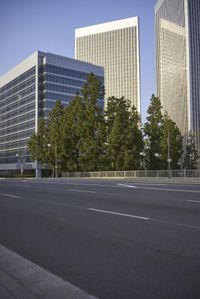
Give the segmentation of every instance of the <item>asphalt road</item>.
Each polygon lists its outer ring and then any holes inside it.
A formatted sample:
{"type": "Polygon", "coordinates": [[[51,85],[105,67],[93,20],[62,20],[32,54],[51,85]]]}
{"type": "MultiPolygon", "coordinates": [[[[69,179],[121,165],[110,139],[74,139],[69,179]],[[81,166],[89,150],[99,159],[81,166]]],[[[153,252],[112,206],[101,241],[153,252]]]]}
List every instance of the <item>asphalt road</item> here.
{"type": "Polygon", "coordinates": [[[17,180],[0,180],[0,243],[6,247],[91,294],[103,299],[116,299],[120,298],[129,299],[155,299],[200,299],[200,185],[185,184],[153,184],[144,182],[138,183],[128,180],[117,181],[107,180],[75,180],[71,179],[17,180]]]}

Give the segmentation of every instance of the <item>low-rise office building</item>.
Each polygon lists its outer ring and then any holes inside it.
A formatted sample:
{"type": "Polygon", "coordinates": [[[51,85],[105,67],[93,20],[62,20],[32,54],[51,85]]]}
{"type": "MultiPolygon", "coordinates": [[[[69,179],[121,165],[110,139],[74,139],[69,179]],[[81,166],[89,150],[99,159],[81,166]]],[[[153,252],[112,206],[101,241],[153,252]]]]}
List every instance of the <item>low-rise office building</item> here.
{"type": "MultiPolygon", "coordinates": [[[[15,171],[22,167],[33,171],[38,169],[37,162],[31,160],[28,149],[28,142],[33,133],[38,131],[38,121],[39,117],[43,117],[48,118],[48,113],[54,106],[56,100],[60,100],[66,106],[81,89],[89,73],[94,73],[102,82],[104,75],[103,68],[96,66],[92,64],[61,56],[53,54],[37,51],[31,55],[0,78],[0,170],[9,171],[15,171]]],[[[103,98],[101,105],[104,106],[103,98]]]]}

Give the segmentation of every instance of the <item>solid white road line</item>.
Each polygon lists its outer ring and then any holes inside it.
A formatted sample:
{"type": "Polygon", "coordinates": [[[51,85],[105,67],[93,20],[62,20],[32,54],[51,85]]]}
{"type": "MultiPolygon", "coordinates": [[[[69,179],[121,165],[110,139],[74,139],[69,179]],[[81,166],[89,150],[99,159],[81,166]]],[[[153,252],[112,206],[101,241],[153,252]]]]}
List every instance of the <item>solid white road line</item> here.
{"type": "Polygon", "coordinates": [[[149,190],[164,191],[176,192],[180,192],[195,193],[200,193],[200,190],[190,190],[186,189],[188,190],[184,189],[174,189],[168,188],[170,189],[166,188],[155,188],[151,187],[153,188],[149,187],[138,187],[138,189],[149,190]]]}
{"type": "Polygon", "coordinates": [[[196,200],[187,200],[187,202],[199,203],[200,205],[200,201],[196,200]]]}
{"type": "Polygon", "coordinates": [[[114,212],[105,210],[96,209],[92,208],[88,208],[88,210],[102,213],[111,214],[121,216],[133,218],[145,220],[149,220],[150,219],[146,217],[142,217],[140,216],[127,214],[114,212]]]}
{"type": "Polygon", "coordinates": [[[144,220],[148,220],[154,222],[166,224],[171,225],[182,227],[193,229],[197,229],[200,230],[200,226],[198,226],[187,224],[178,223],[169,221],[162,220],[151,218],[144,217],[133,215],[126,214],[114,212],[105,210],[101,210],[92,208],[89,208],[88,210],[102,213],[111,214],[121,216],[133,218],[144,220]]]}
{"type": "Polygon", "coordinates": [[[1,193],[0,195],[8,197],[17,198],[21,198],[21,196],[14,195],[1,193]]]}
{"type": "MultiPolygon", "coordinates": [[[[76,182],[78,183],[70,182],[57,182],[53,181],[49,182],[47,181],[39,182],[39,183],[48,184],[50,184],[66,185],[83,186],[89,186],[106,187],[119,188],[126,187],[138,189],[143,190],[149,190],[162,191],[175,192],[179,192],[196,193],[200,193],[200,190],[178,189],[168,188],[149,187],[144,187],[139,185],[135,186],[136,185],[123,184],[119,184],[119,183],[115,185],[107,184],[88,183],[84,183],[76,182]]],[[[37,183],[36,181],[35,183],[37,183]]],[[[152,185],[154,185],[153,183],[152,185]]]]}
{"type": "MultiPolygon", "coordinates": [[[[48,182],[43,181],[45,182],[40,182],[38,183],[47,184],[53,184],[64,185],[81,186],[88,186],[107,187],[118,188],[125,187],[126,184],[121,184],[123,186],[120,186],[120,184],[113,184],[114,185],[109,184],[105,184],[91,183],[82,183],[78,182],[80,183],[68,182],[56,182],[54,181],[50,182],[46,181],[48,182]]],[[[136,187],[129,185],[127,185],[127,187],[138,188],[135,186],[136,187]]],[[[33,183],[37,183],[39,182],[35,182],[33,183]]]]}
{"type": "Polygon", "coordinates": [[[179,223],[168,221],[162,220],[151,218],[150,220],[155,222],[160,223],[171,225],[182,227],[193,229],[197,229],[200,230],[200,226],[198,226],[187,224],[179,223]]]}
{"type": "Polygon", "coordinates": [[[123,187],[134,188],[148,190],[162,191],[179,192],[195,193],[200,193],[200,190],[192,190],[178,189],[166,188],[150,187],[144,187],[140,185],[136,186],[135,185],[123,184],[116,184],[119,186],[123,187]]]}
{"type": "Polygon", "coordinates": [[[69,191],[76,192],[85,193],[89,193],[94,194],[95,192],[94,191],[84,190],[70,189],[67,190],[69,191]]]}

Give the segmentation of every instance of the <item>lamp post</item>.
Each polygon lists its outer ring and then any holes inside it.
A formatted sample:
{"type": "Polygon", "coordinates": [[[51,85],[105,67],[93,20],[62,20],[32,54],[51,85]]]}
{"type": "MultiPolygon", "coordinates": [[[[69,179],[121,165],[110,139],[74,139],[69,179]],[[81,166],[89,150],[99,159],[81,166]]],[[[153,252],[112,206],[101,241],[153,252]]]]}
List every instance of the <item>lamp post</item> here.
{"type": "Polygon", "coordinates": [[[55,176],[57,179],[58,175],[58,166],[57,161],[58,163],[57,158],[57,144],[55,144],[55,176]]]}
{"type": "MultiPolygon", "coordinates": [[[[51,165],[50,152],[51,143],[49,143],[47,144],[48,150],[48,164],[51,165]]],[[[54,177],[54,165],[52,165],[52,177],[54,177]]]]}
{"type": "MultiPolygon", "coordinates": [[[[58,166],[57,151],[57,144],[55,144],[54,147],[54,155],[55,161],[54,162],[55,176],[57,179],[58,175],[58,166]]],[[[49,155],[49,150],[51,146],[51,144],[49,143],[47,144],[48,148],[48,157],[49,155]]],[[[53,177],[54,175],[54,170],[53,172],[53,177]]]]}
{"type": "Polygon", "coordinates": [[[49,149],[51,146],[51,144],[49,143],[47,144],[48,150],[48,160],[49,158],[49,149]]]}
{"type": "Polygon", "coordinates": [[[167,158],[168,166],[169,178],[171,178],[171,163],[172,161],[170,153],[170,131],[168,127],[168,153],[167,158]]]}
{"type": "Polygon", "coordinates": [[[146,155],[145,152],[140,152],[140,156],[142,169],[145,169],[145,159],[146,155]]]}
{"type": "MultiPolygon", "coordinates": [[[[168,168],[169,178],[171,178],[171,163],[172,161],[170,151],[170,127],[169,127],[170,125],[168,121],[168,129],[167,144],[167,158],[168,168]]],[[[159,121],[158,126],[159,128],[163,126],[164,125],[160,122],[159,121]]]]}
{"type": "Polygon", "coordinates": [[[19,158],[20,164],[20,174],[22,178],[23,176],[23,171],[24,173],[23,164],[23,158],[22,157],[17,154],[19,153],[16,153],[17,161],[17,163],[19,158]]]}

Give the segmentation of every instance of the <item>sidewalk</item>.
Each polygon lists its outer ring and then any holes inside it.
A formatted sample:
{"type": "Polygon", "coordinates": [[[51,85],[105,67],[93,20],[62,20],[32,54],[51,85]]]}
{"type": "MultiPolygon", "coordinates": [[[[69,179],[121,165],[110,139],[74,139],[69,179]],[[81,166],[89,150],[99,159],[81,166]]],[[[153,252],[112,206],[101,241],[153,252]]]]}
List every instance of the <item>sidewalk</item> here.
{"type": "Polygon", "coordinates": [[[15,276],[14,272],[12,276],[1,269],[1,263],[0,265],[0,299],[36,299],[39,297],[34,296],[31,291],[29,288],[29,290],[24,287],[17,279],[12,277],[13,276],[15,276]]]}
{"type": "Polygon", "coordinates": [[[0,298],[3,299],[14,299],[17,297],[15,297],[8,292],[4,287],[0,285],[0,298]]]}
{"type": "Polygon", "coordinates": [[[0,299],[98,299],[59,277],[49,272],[12,251],[0,245],[0,299]]]}

